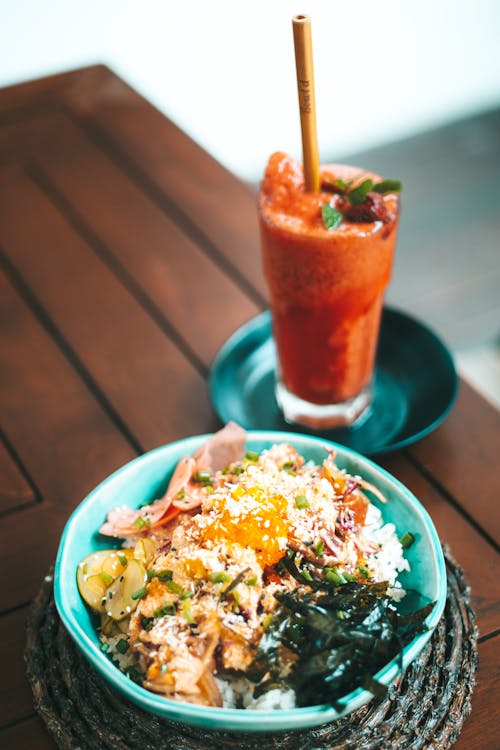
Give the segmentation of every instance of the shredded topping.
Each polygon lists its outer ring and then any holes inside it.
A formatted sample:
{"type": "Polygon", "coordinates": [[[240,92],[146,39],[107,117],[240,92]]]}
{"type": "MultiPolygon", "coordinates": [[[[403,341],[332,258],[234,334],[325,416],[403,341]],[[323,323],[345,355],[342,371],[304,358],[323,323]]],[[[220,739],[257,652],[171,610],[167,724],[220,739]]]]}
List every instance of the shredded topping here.
{"type": "Polygon", "coordinates": [[[283,596],[345,585],[387,582],[384,586],[397,587],[397,572],[407,566],[392,525],[383,525],[380,512],[368,499],[367,491],[378,501],[386,502],[379,490],[360,477],[350,475],[337,467],[333,451],[318,465],[307,461],[289,444],[279,444],[261,452],[245,451],[240,428],[234,426],[216,435],[194,455],[180,460],[164,497],[138,510],[115,508],[100,531],[126,538],[126,547],[111,564],[104,550],[99,558],[80,568],[82,596],[98,612],[101,598],[104,604],[101,639],[121,665],[131,664],[139,681],[149,689],[171,697],[209,705],[223,705],[216,678],[245,673],[253,661],[264,633],[283,596]],[[103,564],[112,583],[107,590],[102,571],[103,564]],[[237,452],[231,449],[231,438],[237,440],[237,452]]]}

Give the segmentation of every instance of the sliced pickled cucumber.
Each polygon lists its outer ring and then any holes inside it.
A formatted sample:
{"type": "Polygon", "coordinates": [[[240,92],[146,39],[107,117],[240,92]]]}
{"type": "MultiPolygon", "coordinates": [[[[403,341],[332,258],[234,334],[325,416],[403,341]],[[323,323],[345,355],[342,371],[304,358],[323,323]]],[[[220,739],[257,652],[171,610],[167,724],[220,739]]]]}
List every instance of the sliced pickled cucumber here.
{"type": "Polygon", "coordinates": [[[147,538],[142,538],[144,539],[139,539],[134,548],[133,553],[134,557],[144,565],[147,567],[149,566],[153,559],[156,547],[154,543],[151,539],[147,538]]]}
{"type": "Polygon", "coordinates": [[[129,549],[124,550],[120,550],[112,551],[104,560],[102,564],[102,572],[110,576],[113,580],[120,576],[124,571],[130,558],[131,560],[133,556],[133,551],[129,549]]]}
{"type": "Polygon", "coordinates": [[[144,590],[147,580],[146,569],[142,563],[135,559],[130,559],[124,572],[114,582],[107,590],[105,602],[105,611],[107,615],[116,621],[122,620],[133,612],[137,606],[140,598],[139,593],[145,593],[144,590]]]}
{"type": "Polygon", "coordinates": [[[102,602],[106,589],[106,584],[101,575],[104,561],[114,550],[100,550],[85,557],[79,564],[77,570],[77,583],[80,594],[86,603],[93,609],[98,612],[103,612],[104,608],[102,602]]]}
{"type": "Polygon", "coordinates": [[[103,602],[106,592],[107,587],[100,574],[99,574],[85,578],[80,588],[80,592],[85,601],[95,612],[104,612],[104,606],[103,602]]]}

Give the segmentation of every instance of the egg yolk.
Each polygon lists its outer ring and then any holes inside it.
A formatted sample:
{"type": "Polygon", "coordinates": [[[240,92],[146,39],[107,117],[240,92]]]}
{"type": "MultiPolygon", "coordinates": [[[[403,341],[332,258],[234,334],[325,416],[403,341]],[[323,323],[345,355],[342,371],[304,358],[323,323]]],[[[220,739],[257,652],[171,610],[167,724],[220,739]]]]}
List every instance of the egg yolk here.
{"type": "Polygon", "coordinates": [[[249,547],[255,551],[258,562],[263,567],[273,565],[279,561],[283,555],[283,550],[280,546],[278,537],[287,537],[288,527],[286,511],[287,505],[285,498],[279,495],[268,495],[260,487],[253,487],[246,489],[238,487],[232,492],[232,499],[238,504],[233,510],[238,511],[233,513],[222,498],[214,501],[215,516],[212,521],[204,530],[205,539],[219,542],[224,540],[230,542],[235,542],[249,547]]]}

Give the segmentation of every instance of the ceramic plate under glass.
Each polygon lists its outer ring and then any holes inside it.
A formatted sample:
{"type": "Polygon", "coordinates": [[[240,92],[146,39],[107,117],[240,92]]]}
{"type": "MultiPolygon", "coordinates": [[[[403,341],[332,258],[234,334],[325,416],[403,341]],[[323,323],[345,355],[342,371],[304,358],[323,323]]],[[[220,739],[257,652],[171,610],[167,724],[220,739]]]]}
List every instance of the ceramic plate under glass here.
{"type": "MultiPolygon", "coordinates": [[[[374,455],[402,448],[429,434],[445,419],[455,401],[458,379],[451,354],[439,338],[427,327],[407,314],[386,307],[383,312],[376,363],[372,406],[366,418],[359,424],[352,427],[316,432],[300,425],[301,432],[321,435],[367,455],[374,455]]],[[[288,425],[281,414],[274,394],[276,362],[276,351],[272,336],[270,311],[266,311],[239,328],[225,343],[215,358],[210,375],[211,399],[222,422],[233,420],[247,429],[297,430],[297,425],[288,425]]]]}

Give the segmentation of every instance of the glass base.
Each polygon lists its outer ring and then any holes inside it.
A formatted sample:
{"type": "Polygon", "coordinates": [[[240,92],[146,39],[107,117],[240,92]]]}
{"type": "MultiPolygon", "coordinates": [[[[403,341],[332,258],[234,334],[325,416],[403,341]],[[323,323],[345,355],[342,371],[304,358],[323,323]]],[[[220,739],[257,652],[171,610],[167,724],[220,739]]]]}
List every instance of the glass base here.
{"type": "Polygon", "coordinates": [[[315,404],[304,400],[291,393],[281,382],[277,380],[275,392],[277,400],[285,419],[288,423],[302,425],[318,430],[358,425],[362,423],[369,415],[372,398],[372,389],[370,384],[355,397],[346,401],[332,404],[315,404]]]}

